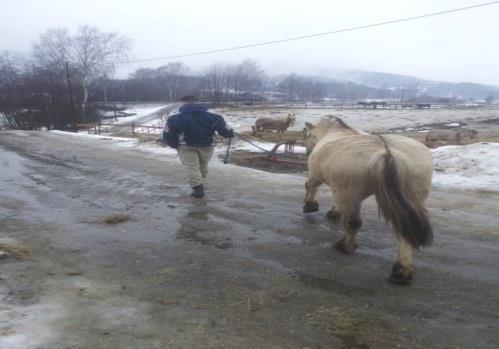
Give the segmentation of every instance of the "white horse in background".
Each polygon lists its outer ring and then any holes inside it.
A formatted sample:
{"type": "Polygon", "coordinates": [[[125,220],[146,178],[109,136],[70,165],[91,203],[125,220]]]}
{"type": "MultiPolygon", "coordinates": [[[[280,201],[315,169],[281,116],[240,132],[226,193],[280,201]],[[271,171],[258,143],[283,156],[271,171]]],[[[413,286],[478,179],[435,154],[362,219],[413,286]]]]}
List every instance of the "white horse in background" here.
{"type": "Polygon", "coordinates": [[[335,205],[328,213],[329,217],[335,218],[341,216],[344,237],[334,244],[339,251],[350,254],[356,250],[356,235],[362,224],[360,214],[362,201],[374,194],[381,215],[393,225],[398,242],[399,252],[398,259],[393,266],[389,280],[394,283],[411,283],[413,275],[412,250],[432,243],[432,230],[424,204],[429,194],[433,170],[433,163],[430,151],[422,143],[406,137],[395,135],[372,135],[350,127],[338,117],[325,117],[316,126],[306,122],[305,143],[309,155],[308,162],[309,176],[306,186],[305,204],[303,208],[304,213],[318,211],[318,202],[314,199],[318,188],[322,183],[328,185],[332,192],[335,205]]]}

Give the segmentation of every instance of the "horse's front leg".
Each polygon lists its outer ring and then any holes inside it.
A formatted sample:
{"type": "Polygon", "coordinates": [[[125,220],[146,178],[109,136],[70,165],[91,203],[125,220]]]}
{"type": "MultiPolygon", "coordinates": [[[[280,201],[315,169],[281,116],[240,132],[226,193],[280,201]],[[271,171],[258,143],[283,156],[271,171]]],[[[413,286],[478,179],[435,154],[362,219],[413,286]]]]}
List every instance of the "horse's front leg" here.
{"type": "Polygon", "coordinates": [[[414,269],[412,265],[412,251],[413,249],[411,245],[407,240],[403,238],[399,232],[396,232],[396,236],[398,241],[399,249],[399,253],[397,261],[393,264],[391,275],[390,273],[389,281],[396,284],[406,284],[411,283],[413,277],[414,269]]]}
{"type": "Polygon", "coordinates": [[[303,211],[304,213],[308,213],[315,212],[319,210],[319,205],[315,198],[318,188],[322,183],[322,182],[314,178],[309,178],[307,182],[305,183],[306,193],[304,201],[303,211]]]}

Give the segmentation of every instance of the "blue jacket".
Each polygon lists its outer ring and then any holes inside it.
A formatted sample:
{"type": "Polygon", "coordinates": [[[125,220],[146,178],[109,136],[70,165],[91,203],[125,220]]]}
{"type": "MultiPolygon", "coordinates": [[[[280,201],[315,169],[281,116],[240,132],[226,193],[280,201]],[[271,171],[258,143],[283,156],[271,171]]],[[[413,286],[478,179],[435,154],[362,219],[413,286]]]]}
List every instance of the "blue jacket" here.
{"type": "Polygon", "coordinates": [[[163,135],[164,139],[170,147],[177,148],[179,144],[179,137],[182,136],[185,144],[193,146],[210,146],[213,142],[213,136],[216,131],[220,135],[226,138],[230,138],[234,137],[234,131],[227,126],[224,119],[219,115],[208,112],[206,107],[197,103],[194,103],[185,105],[179,109],[180,113],[169,117],[163,135]]]}

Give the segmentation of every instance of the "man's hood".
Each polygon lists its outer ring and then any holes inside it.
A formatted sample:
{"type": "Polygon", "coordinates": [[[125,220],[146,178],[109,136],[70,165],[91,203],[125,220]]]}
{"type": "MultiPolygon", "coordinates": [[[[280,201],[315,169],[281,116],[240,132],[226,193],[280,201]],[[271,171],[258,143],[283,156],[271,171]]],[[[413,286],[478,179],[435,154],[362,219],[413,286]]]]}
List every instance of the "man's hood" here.
{"type": "Polygon", "coordinates": [[[198,103],[191,103],[185,105],[178,109],[182,113],[207,112],[208,108],[198,103]]]}

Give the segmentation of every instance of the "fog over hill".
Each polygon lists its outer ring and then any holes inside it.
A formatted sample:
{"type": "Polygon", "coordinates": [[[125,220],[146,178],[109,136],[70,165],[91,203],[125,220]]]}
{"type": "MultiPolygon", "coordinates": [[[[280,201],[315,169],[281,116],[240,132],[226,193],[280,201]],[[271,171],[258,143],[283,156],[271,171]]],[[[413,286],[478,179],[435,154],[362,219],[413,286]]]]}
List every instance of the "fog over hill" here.
{"type": "Polygon", "coordinates": [[[315,74],[319,79],[326,80],[330,79],[338,81],[348,81],[356,84],[378,89],[390,89],[395,90],[408,89],[417,90],[417,95],[427,95],[435,97],[482,100],[491,94],[495,99],[499,98],[499,87],[489,85],[467,82],[449,82],[429,80],[406,75],[360,70],[338,69],[325,69],[320,71],[320,74],[315,74]]]}

